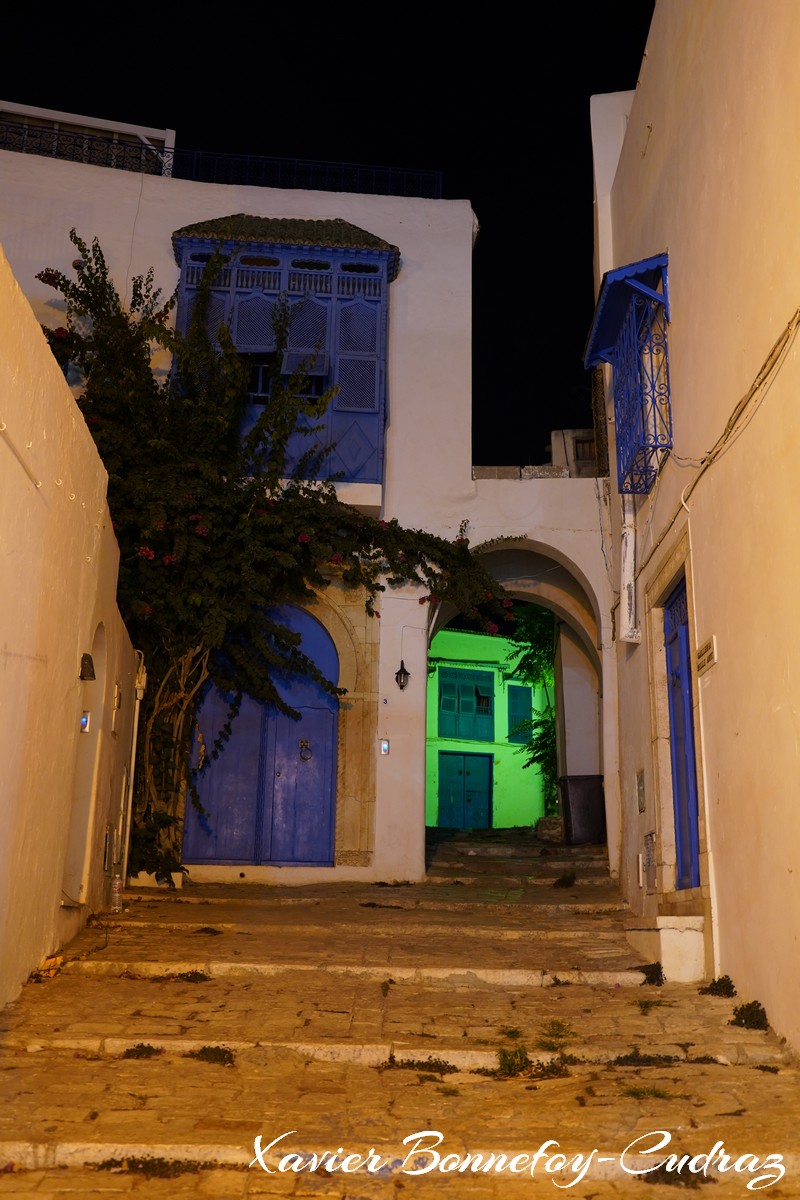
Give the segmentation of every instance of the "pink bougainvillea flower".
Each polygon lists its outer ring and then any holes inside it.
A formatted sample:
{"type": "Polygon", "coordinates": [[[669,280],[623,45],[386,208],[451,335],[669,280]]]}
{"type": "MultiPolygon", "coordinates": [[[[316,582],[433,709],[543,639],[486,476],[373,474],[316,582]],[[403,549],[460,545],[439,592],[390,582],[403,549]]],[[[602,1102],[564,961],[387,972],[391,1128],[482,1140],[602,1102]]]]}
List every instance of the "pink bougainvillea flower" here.
{"type": "Polygon", "coordinates": [[[297,541],[302,544],[306,544],[310,542],[311,539],[309,533],[299,533],[297,541]]]}
{"type": "Polygon", "coordinates": [[[497,633],[499,628],[494,622],[487,622],[486,629],[489,634],[493,635],[497,633]]]}
{"type": "Polygon", "coordinates": [[[69,337],[69,332],[67,328],[63,327],[57,327],[53,332],[53,336],[59,340],[63,340],[69,337]]]}
{"type": "Polygon", "coordinates": [[[200,515],[195,513],[188,515],[187,520],[190,522],[196,522],[200,520],[200,515]]]}
{"type": "Polygon", "coordinates": [[[511,608],[513,605],[513,601],[509,599],[505,599],[501,602],[504,608],[511,608]]]}
{"type": "Polygon", "coordinates": [[[209,527],[202,525],[197,525],[195,529],[196,535],[206,537],[210,531],[209,527]]]}
{"type": "Polygon", "coordinates": [[[153,560],[155,556],[155,552],[149,547],[145,545],[139,547],[137,554],[140,558],[148,560],[153,560]]]}
{"type": "Polygon", "coordinates": [[[430,597],[426,596],[419,597],[418,604],[423,605],[429,601],[430,597]]]}
{"type": "Polygon", "coordinates": [[[162,556],[162,561],[164,565],[174,565],[177,561],[177,556],[174,554],[166,554],[162,556]]]}
{"type": "Polygon", "coordinates": [[[343,555],[338,552],[334,552],[330,557],[329,561],[333,564],[341,564],[343,561],[343,555]]]}

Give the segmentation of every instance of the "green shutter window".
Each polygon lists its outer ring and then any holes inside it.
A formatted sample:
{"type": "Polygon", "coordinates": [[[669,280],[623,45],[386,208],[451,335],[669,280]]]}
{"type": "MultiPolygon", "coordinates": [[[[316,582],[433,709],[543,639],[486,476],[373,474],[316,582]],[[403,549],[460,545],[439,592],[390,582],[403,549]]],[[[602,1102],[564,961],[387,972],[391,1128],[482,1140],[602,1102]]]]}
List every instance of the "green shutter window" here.
{"type": "Polygon", "coordinates": [[[447,678],[440,671],[439,706],[439,737],[457,737],[458,703],[458,685],[455,680],[447,678]]]}
{"type": "Polygon", "coordinates": [[[520,728],[521,722],[530,722],[532,715],[532,690],[529,686],[508,685],[508,742],[523,744],[529,740],[530,734],[530,727],[520,728]]]}
{"type": "Polygon", "coordinates": [[[490,672],[453,668],[441,668],[439,672],[439,736],[458,738],[464,740],[492,741],[494,737],[494,693],[493,676],[490,672]]]}

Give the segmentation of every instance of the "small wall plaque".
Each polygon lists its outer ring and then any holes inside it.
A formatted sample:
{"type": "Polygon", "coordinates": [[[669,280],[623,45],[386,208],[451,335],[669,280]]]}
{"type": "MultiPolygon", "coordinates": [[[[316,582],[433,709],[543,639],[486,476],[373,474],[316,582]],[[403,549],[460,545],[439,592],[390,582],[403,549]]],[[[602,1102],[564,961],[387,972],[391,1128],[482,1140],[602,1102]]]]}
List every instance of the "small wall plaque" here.
{"type": "Polygon", "coordinates": [[[700,676],[713,665],[717,662],[717,654],[716,637],[713,635],[697,648],[696,657],[697,672],[700,676]]]}

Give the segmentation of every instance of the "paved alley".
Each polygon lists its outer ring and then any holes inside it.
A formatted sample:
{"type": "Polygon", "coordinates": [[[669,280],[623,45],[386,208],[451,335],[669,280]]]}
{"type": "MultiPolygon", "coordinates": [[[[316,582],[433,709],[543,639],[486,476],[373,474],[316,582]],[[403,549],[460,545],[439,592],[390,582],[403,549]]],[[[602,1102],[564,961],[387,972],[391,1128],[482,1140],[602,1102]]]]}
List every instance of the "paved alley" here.
{"type": "Polygon", "coordinates": [[[187,886],[175,892],[126,891],[123,912],[96,917],[47,972],[41,972],[0,1015],[0,1197],[218,1197],[227,1200],[263,1196],[336,1200],[522,1197],[567,1194],[594,1200],[622,1196],[670,1199],[676,1188],[709,1185],[709,1200],[760,1193],[783,1200],[800,1197],[800,1074],[797,1061],[772,1031],[733,1024],[738,1006],[758,998],[703,993],[697,985],[659,983],[657,965],[642,963],[625,938],[626,908],[606,869],[603,847],[548,846],[521,830],[506,834],[458,835],[437,842],[425,883],[413,885],[187,886]]]}

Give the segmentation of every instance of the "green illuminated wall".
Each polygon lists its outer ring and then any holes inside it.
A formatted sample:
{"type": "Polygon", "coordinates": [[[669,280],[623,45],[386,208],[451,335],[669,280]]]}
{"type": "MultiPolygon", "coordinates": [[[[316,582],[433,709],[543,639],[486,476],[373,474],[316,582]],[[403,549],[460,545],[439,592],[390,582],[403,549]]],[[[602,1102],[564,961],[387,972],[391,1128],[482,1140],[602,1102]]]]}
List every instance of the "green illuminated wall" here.
{"type": "MultiPolygon", "coordinates": [[[[464,812],[488,813],[487,820],[471,820],[465,815],[463,824],[499,828],[533,825],[543,814],[544,808],[538,767],[523,768],[525,756],[519,752],[519,743],[509,742],[509,685],[524,685],[525,681],[508,675],[510,669],[508,656],[513,644],[501,637],[444,628],[432,640],[429,658],[433,669],[428,677],[427,724],[426,825],[437,826],[440,822],[440,753],[452,756],[477,754],[491,756],[490,777],[490,797],[487,811],[479,801],[464,812]],[[459,722],[446,713],[443,723],[450,736],[440,736],[440,673],[442,669],[454,700],[443,699],[445,706],[458,705],[457,671],[481,672],[463,677],[469,680],[490,678],[493,695],[493,740],[463,736],[471,721],[459,722]]],[[[451,758],[442,764],[444,775],[455,766],[468,765],[476,760],[451,758]]],[[[533,708],[545,706],[543,689],[531,689],[533,708]]],[[[472,732],[485,733],[485,724],[477,719],[472,732]]],[[[451,819],[442,823],[460,825],[462,821],[452,820],[453,808],[448,809],[451,819]]]]}

